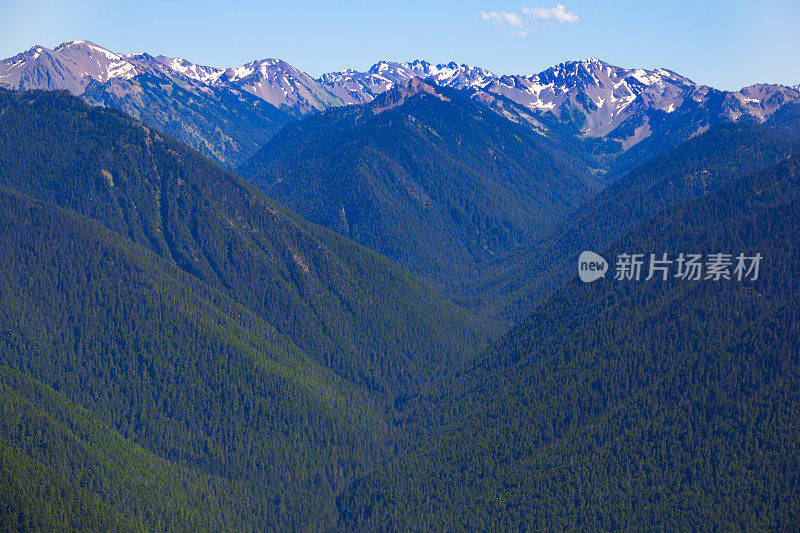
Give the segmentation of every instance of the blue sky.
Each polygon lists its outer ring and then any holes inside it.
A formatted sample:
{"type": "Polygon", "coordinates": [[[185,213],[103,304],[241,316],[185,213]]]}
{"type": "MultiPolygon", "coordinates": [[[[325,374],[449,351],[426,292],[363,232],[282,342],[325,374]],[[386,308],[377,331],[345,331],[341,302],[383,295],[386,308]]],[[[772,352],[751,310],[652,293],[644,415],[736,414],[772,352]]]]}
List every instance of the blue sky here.
{"type": "Polygon", "coordinates": [[[315,76],[327,71],[350,67],[364,70],[380,59],[405,61],[418,58],[436,62],[459,61],[488,68],[497,73],[532,74],[561,61],[595,56],[622,67],[667,67],[700,82],[727,90],[758,82],[800,84],[800,0],[748,1],[617,1],[537,0],[496,2],[471,0],[426,2],[418,1],[357,1],[315,2],[304,0],[261,2],[238,0],[223,2],[164,0],[139,0],[133,2],[74,0],[68,2],[0,0],[0,56],[8,57],[37,44],[52,47],[65,40],[86,39],[118,52],[146,52],[184,57],[197,63],[218,66],[237,66],[254,59],[276,56],[315,76]]]}

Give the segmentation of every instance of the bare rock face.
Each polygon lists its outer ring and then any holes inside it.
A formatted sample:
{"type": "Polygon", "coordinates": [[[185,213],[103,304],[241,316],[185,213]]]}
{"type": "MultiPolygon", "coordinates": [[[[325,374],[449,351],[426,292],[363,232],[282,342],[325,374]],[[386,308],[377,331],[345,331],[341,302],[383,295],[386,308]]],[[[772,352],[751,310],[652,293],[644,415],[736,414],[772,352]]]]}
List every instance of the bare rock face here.
{"type": "MultiPolygon", "coordinates": [[[[434,65],[418,60],[407,63],[380,62],[365,72],[350,70],[325,74],[319,80],[331,92],[348,104],[359,104],[369,102],[396,85],[417,77],[434,84],[472,91],[477,98],[511,120],[530,123],[534,128],[544,131],[539,117],[551,116],[571,126],[580,136],[610,138],[620,142],[623,150],[627,150],[652,134],[656,128],[648,115],[652,113],[672,114],[678,112],[691,113],[698,106],[708,106],[711,117],[705,122],[746,120],[762,122],[785,103],[800,102],[800,94],[797,89],[775,85],[756,85],[737,92],[727,93],[702,85],[667,69],[630,69],[613,66],[594,57],[581,61],[570,61],[555,65],[535,75],[496,75],[485,69],[454,63],[434,65]],[[528,111],[512,110],[496,97],[502,97],[522,106],[528,111]]],[[[698,128],[708,127],[699,123],[698,128]]]]}
{"type": "Polygon", "coordinates": [[[420,60],[405,63],[381,61],[363,73],[352,69],[328,73],[317,79],[279,59],[260,59],[235,68],[221,68],[196,64],[186,59],[142,54],[118,54],[88,41],[70,41],[51,49],[39,46],[0,62],[0,86],[15,89],[67,90],[94,104],[118,108],[178,137],[229,167],[241,163],[287,122],[335,107],[367,104],[400,85],[401,89],[372,110],[377,113],[400,104],[414,91],[425,90],[425,83],[465,91],[490,109],[512,121],[527,125],[542,135],[568,135],[613,143],[609,154],[624,153],[648,140],[654,146],[674,145],[718,123],[731,121],[764,122],[787,103],[800,103],[798,87],[759,84],[730,93],[699,84],[668,69],[633,69],[614,66],[596,58],[564,62],[532,75],[497,75],[483,68],[458,63],[434,64],[420,60]]]}
{"type": "Polygon", "coordinates": [[[229,68],[217,79],[216,83],[246,91],[268,102],[276,107],[301,115],[343,105],[342,100],[328,92],[322,84],[307,74],[279,59],[262,59],[237,68],[229,68]]]}
{"type": "Polygon", "coordinates": [[[123,57],[87,41],[72,41],[60,45],[53,50],[38,45],[11,58],[0,61],[0,85],[16,89],[67,90],[76,95],[82,94],[86,86],[93,80],[104,82],[116,78],[130,79],[137,74],[135,66],[123,57]]]}

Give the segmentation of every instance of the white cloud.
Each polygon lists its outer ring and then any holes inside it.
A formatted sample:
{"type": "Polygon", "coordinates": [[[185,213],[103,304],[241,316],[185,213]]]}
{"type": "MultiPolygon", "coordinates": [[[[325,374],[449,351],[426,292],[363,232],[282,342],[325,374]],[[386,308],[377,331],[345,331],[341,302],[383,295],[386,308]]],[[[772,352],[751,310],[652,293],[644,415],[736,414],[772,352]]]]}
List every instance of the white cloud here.
{"type": "Polygon", "coordinates": [[[481,11],[480,15],[482,19],[486,20],[498,25],[502,25],[507,24],[513,27],[520,28],[524,26],[520,15],[512,12],[491,12],[481,11]]]}
{"type": "Polygon", "coordinates": [[[534,19],[552,20],[560,24],[579,22],[579,18],[576,12],[567,12],[564,5],[558,4],[560,5],[548,9],[539,7],[523,8],[522,11],[524,14],[528,15],[534,19]]]}
{"type": "Polygon", "coordinates": [[[536,32],[545,27],[579,22],[580,18],[575,11],[567,11],[564,5],[559,4],[552,8],[532,7],[524,7],[520,12],[488,11],[480,11],[479,16],[499,28],[504,28],[520,36],[525,36],[536,32]]]}

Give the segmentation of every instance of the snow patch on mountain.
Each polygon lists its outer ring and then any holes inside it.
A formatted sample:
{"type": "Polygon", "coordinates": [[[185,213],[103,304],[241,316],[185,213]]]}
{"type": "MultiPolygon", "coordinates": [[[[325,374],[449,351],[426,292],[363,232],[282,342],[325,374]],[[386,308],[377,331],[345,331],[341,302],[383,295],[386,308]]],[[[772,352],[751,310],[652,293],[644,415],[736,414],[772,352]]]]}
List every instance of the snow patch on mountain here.
{"type": "Polygon", "coordinates": [[[343,104],[342,100],[328,92],[321,83],[282,60],[269,58],[252,62],[237,68],[229,68],[222,73],[215,83],[245,90],[277,107],[290,109],[302,114],[318,111],[343,104]]]}
{"type": "Polygon", "coordinates": [[[196,94],[229,91],[236,95],[246,92],[296,117],[342,105],[365,104],[398,86],[419,78],[427,83],[466,91],[502,115],[530,124],[540,132],[546,118],[551,117],[572,128],[583,137],[612,137],[627,146],[633,146],[651,134],[651,127],[643,128],[642,117],[658,113],[672,116],[714,102],[714,112],[726,120],[765,120],[787,102],[800,102],[800,85],[793,87],[759,84],[728,93],[698,84],[668,69],[630,69],[614,66],[594,57],[579,61],[565,61],[533,75],[497,75],[486,69],[454,62],[434,64],[420,59],[404,63],[380,61],[364,72],[351,69],[328,73],[316,79],[280,59],[260,59],[235,68],[220,68],[195,64],[186,59],[146,54],[118,54],[88,41],[63,42],[52,50],[40,45],[0,62],[0,86],[18,89],[65,89],[79,96],[92,83],[108,84],[115,94],[136,94],[138,76],[149,75],[168,83],[175,83],[196,94]],[[506,99],[527,110],[513,109],[502,100],[506,99]],[[493,96],[478,96],[477,90],[493,96]]]}
{"type": "Polygon", "coordinates": [[[185,59],[179,58],[172,58],[159,56],[155,59],[161,62],[169,68],[178,73],[206,84],[212,85],[216,83],[220,77],[224,73],[224,69],[199,65],[192,63],[185,59]]]}
{"type": "Polygon", "coordinates": [[[390,90],[385,92],[375,99],[371,107],[373,114],[379,114],[402,105],[409,99],[420,94],[427,94],[446,102],[451,100],[438,92],[434,86],[429,83],[424,81],[417,77],[414,77],[405,82],[397,84],[390,90]]]}

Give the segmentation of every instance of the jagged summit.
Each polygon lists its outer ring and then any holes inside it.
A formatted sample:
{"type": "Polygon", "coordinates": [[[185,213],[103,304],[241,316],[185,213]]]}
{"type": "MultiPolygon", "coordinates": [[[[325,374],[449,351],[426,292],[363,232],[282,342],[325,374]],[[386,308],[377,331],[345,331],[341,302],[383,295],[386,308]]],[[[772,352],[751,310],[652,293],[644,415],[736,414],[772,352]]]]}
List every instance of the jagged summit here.
{"type": "MultiPolygon", "coordinates": [[[[500,96],[524,108],[526,113],[536,115],[523,120],[542,129],[540,119],[550,116],[566,124],[580,136],[605,137],[613,134],[626,150],[651,134],[655,124],[664,121],[652,114],[691,113],[696,106],[714,105],[714,116],[726,120],[766,120],[778,108],[788,102],[800,102],[800,93],[795,88],[761,84],[730,93],[699,84],[667,68],[646,69],[617,67],[597,57],[565,61],[531,75],[509,74],[498,75],[484,68],[453,61],[435,64],[421,58],[406,62],[379,61],[365,71],[349,69],[324,74],[316,79],[279,58],[259,59],[237,67],[222,68],[200,65],[184,59],[160,55],[115,53],[87,40],[64,42],[52,49],[39,45],[0,62],[0,86],[18,89],[66,89],[79,96],[92,84],[114,84],[113,95],[134,95],[141,91],[136,81],[141,74],[154,77],[166,86],[174,83],[197,94],[211,90],[234,95],[248,93],[296,118],[337,106],[366,104],[397,86],[417,77],[431,84],[467,91],[479,101],[492,101],[500,96]]],[[[698,122],[696,132],[705,126],[698,122]]],[[[135,114],[139,110],[125,108],[135,114]]]]}
{"type": "Polygon", "coordinates": [[[88,41],[72,41],[63,43],[52,49],[38,44],[29,50],[0,62],[0,85],[17,89],[37,89],[52,90],[65,89],[75,94],[81,94],[92,80],[103,82],[116,78],[130,78],[138,74],[135,66],[119,55],[88,41]]]}
{"type": "Polygon", "coordinates": [[[413,77],[405,81],[397,84],[389,90],[381,94],[375,99],[371,105],[373,113],[377,114],[402,105],[411,98],[420,94],[425,94],[433,96],[443,101],[450,101],[447,97],[441,94],[435,85],[418,77],[413,77]]]}

